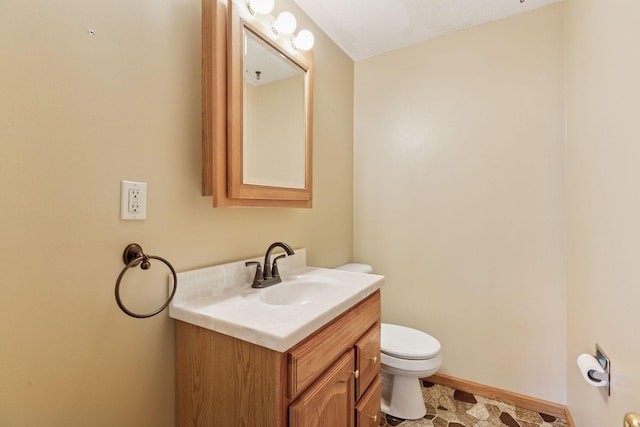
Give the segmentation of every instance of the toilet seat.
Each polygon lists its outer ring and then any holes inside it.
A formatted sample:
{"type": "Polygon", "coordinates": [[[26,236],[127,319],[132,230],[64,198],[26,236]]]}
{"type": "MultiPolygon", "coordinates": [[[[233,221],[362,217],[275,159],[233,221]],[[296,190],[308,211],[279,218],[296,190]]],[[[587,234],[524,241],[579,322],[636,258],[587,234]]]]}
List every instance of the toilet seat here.
{"type": "Polygon", "coordinates": [[[381,323],[381,353],[395,358],[407,360],[426,360],[434,358],[438,356],[441,349],[441,345],[439,341],[430,335],[418,330],[398,325],[381,323]]]}

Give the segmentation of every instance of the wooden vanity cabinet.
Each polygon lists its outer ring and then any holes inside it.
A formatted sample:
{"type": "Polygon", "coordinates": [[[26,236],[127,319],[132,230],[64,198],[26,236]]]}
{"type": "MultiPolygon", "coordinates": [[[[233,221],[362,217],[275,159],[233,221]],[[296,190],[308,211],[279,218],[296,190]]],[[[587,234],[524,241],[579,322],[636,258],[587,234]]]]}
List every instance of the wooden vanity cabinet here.
{"type": "Polygon", "coordinates": [[[234,426],[297,427],[330,427],[378,426],[380,417],[380,293],[377,291],[285,352],[278,352],[225,335],[180,321],[176,322],[176,427],[234,426]]]}

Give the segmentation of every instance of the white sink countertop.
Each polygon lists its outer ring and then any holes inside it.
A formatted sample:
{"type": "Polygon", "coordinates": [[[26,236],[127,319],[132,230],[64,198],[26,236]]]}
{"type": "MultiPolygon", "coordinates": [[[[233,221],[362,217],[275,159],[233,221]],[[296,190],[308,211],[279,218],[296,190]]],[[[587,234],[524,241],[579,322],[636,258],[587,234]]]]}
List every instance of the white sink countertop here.
{"type": "MultiPolygon", "coordinates": [[[[264,261],[261,257],[181,273],[177,273],[178,287],[173,300],[169,306],[170,317],[280,352],[284,352],[336,317],[379,289],[383,281],[383,276],[312,267],[306,265],[306,249],[297,249],[294,254],[278,261],[282,282],[263,289],[255,289],[251,287],[256,266],[246,267],[245,261],[264,261]]],[[[272,254],[272,261],[280,252],[272,254]]]]}

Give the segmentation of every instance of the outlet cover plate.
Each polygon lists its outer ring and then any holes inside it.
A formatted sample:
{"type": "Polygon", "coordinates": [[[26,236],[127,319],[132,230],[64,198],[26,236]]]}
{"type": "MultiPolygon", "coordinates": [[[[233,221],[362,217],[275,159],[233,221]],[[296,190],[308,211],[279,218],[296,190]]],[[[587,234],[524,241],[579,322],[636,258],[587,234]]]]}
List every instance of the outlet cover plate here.
{"type": "Polygon", "coordinates": [[[121,220],[146,220],[147,194],[147,183],[141,182],[127,181],[123,180],[121,183],[121,220]]]}

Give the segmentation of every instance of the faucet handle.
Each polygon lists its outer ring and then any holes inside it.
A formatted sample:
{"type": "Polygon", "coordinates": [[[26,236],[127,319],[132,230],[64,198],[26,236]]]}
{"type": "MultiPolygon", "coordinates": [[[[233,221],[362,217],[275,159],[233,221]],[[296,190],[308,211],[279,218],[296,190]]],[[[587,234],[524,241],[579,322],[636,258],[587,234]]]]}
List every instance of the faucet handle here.
{"type": "MultiPolygon", "coordinates": [[[[272,277],[279,277],[279,273],[277,263],[278,259],[285,258],[287,254],[283,254],[278,256],[273,260],[272,269],[272,277]]],[[[266,265],[265,268],[268,268],[266,265]]]]}
{"type": "MultiPolygon", "coordinates": [[[[263,276],[262,267],[260,263],[261,262],[252,261],[250,262],[245,262],[245,266],[257,265],[256,266],[256,270],[254,278],[254,283],[256,283],[259,281],[263,280],[263,276]]],[[[265,269],[267,268],[265,265],[265,269]]]]}

